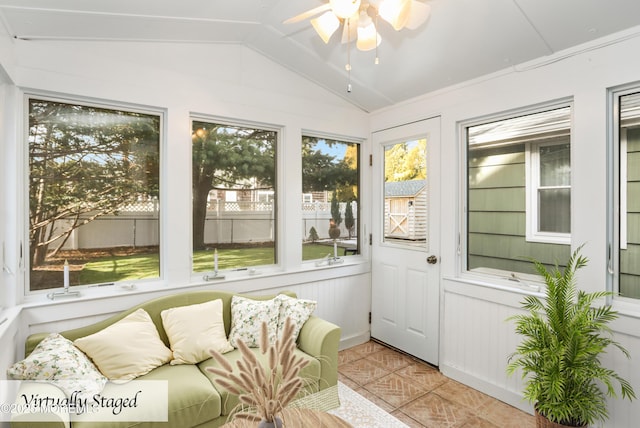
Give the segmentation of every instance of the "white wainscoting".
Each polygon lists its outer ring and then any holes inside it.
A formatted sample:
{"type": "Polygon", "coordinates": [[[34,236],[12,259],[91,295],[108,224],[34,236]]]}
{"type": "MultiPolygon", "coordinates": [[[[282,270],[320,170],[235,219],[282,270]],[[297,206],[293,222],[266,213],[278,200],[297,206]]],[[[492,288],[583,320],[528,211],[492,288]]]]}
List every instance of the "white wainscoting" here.
{"type": "MultiPolygon", "coordinates": [[[[247,286],[247,282],[239,281],[227,284],[210,284],[197,287],[188,287],[188,290],[214,288],[257,294],[271,294],[286,290],[294,291],[301,298],[317,300],[318,306],[315,315],[339,325],[342,329],[340,349],[366,342],[370,337],[368,317],[370,309],[370,274],[366,272],[334,278],[324,278],[322,274],[312,275],[319,280],[297,283],[284,277],[267,278],[253,286],[247,286]],[[274,282],[284,284],[277,287],[274,282]]],[[[83,326],[96,322],[142,302],[164,295],[181,292],[181,289],[166,289],[157,292],[111,296],[84,301],[59,301],[54,304],[27,306],[23,307],[20,317],[16,322],[18,326],[14,332],[15,338],[3,335],[1,339],[3,344],[15,344],[2,348],[0,362],[7,360],[9,366],[14,360],[24,357],[24,341],[29,334],[40,332],[51,332],[62,331],[83,326]]],[[[308,279],[310,275],[300,275],[308,279]]]]}
{"type": "Polygon", "coordinates": [[[20,353],[20,349],[24,350],[24,342],[19,342],[19,330],[20,308],[11,308],[0,312],[0,321],[3,321],[0,325],[0,379],[6,379],[6,369],[10,367],[18,358],[18,354],[20,353]]]}
{"type": "MultiPolygon", "coordinates": [[[[440,370],[448,377],[475,388],[532,414],[532,406],[522,399],[523,382],[518,374],[508,377],[505,371],[508,358],[521,339],[514,332],[513,323],[505,320],[510,316],[518,313],[523,294],[451,280],[443,280],[443,304],[440,370]]],[[[613,325],[615,337],[631,354],[631,360],[626,359],[620,351],[612,350],[604,356],[604,363],[615,370],[624,378],[631,382],[637,394],[640,395],[640,331],[638,320],[621,315],[619,320],[613,325]]],[[[609,399],[610,417],[603,426],[608,427],[633,427],[640,418],[640,404],[620,399],[609,399]]]]}

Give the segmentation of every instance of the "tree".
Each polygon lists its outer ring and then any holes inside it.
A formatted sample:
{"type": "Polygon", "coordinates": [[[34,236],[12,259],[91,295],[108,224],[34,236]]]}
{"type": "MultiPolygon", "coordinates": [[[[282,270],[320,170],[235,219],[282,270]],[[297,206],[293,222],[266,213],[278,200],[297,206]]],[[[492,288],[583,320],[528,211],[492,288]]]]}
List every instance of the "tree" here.
{"type": "MultiPolygon", "coordinates": [[[[326,191],[338,189],[345,186],[350,186],[357,185],[358,173],[357,169],[353,164],[353,156],[349,151],[352,146],[347,147],[347,152],[344,159],[339,159],[318,149],[318,143],[321,142],[330,147],[339,144],[348,144],[343,142],[332,140],[320,139],[313,137],[304,136],[302,143],[302,178],[303,192],[322,191],[326,191]]],[[[357,155],[357,146],[355,149],[357,155]]]]}
{"type": "Polygon", "coordinates": [[[160,120],[158,116],[43,100],[29,99],[29,159],[30,261],[32,267],[42,265],[49,251],[49,245],[55,241],[61,240],[55,251],[60,249],[72,231],[103,215],[116,213],[123,205],[141,198],[159,198],[159,136],[160,120]]]}
{"type": "Polygon", "coordinates": [[[422,139],[414,142],[408,142],[396,144],[385,151],[385,182],[394,182],[424,179],[426,178],[426,149],[427,139],[422,139]]]}
{"type": "Polygon", "coordinates": [[[272,189],[275,181],[275,150],[277,133],[272,131],[205,122],[193,121],[192,148],[193,165],[192,174],[193,197],[192,201],[193,221],[193,250],[204,249],[204,230],[209,193],[213,190],[246,189],[257,190],[263,188],[272,189]]]}
{"type": "Polygon", "coordinates": [[[352,235],[352,230],[355,225],[355,221],[352,208],[351,201],[346,202],[345,215],[345,226],[348,231],[349,235],[349,239],[351,239],[352,235]]]}
{"type": "Polygon", "coordinates": [[[340,211],[339,202],[337,198],[337,192],[338,191],[334,190],[332,195],[331,204],[331,215],[336,227],[338,227],[342,222],[342,217],[340,211]]]}
{"type": "Polygon", "coordinates": [[[316,242],[319,238],[319,236],[315,228],[315,227],[312,226],[309,231],[309,240],[312,242],[316,242]]]}

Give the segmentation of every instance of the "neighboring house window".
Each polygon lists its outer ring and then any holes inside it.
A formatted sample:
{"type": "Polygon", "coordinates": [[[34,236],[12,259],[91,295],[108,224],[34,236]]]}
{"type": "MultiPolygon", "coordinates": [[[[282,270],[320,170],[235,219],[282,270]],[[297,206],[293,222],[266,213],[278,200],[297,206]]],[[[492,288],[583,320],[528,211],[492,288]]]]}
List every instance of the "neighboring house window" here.
{"type": "Polygon", "coordinates": [[[28,95],[29,227],[29,287],[31,291],[62,287],[65,260],[69,263],[69,285],[97,284],[160,277],[159,239],[160,193],[159,166],[162,115],[157,112],[139,111],[104,105],[99,106],[67,100],[57,100],[28,95]]]}
{"type": "Polygon", "coordinates": [[[303,260],[311,260],[329,257],[359,254],[359,181],[360,177],[359,160],[360,144],[313,136],[302,136],[302,188],[303,260]]]}
{"type": "Polygon", "coordinates": [[[276,188],[276,150],[278,138],[278,130],[241,124],[225,123],[214,119],[194,117],[192,121],[192,216],[193,272],[213,272],[217,266],[218,270],[235,269],[276,264],[276,188]]]}
{"type": "Polygon", "coordinates": [[[521,115],[487,122],[465,125],[467,153],[467,251],[466,266],[469,271],[489,273],[533,273],[528,257],[550,264],[566,259],[569,253],[571,205],[570,129],[571,107],[559,106],[521,115]]]}
{"type": "Polygon", "coordinates": [[[640,87],[636,86],[611,93],[613,117],[612,160],[610,167],[613,189],[611,213],[613,242],[610,246],[608,268],[613,277],[614,290],[619,297],[625,298],[640,299],[640,157],[640,87]]]}

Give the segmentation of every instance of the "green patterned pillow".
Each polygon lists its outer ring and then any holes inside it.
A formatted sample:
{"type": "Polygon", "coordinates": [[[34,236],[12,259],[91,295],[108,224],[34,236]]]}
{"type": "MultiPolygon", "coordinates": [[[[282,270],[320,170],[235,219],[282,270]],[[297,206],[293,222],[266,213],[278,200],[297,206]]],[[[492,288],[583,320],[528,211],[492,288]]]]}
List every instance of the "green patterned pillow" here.
{"type": "Polygon", "coordinates": [[[280,301],[275,299],[262,301],[246,298],[239,296],[233,296],[231,303],[231,328],[229,336],[229,341],[231,345],[237,348],[237,341],[241,340],[249,347],[260,347],[261,326],[263,321],[267,323],[269,342],[274,343],[276,339],[279,317],[280,301]]]}
{"type": "Polygon", "coordinates": [[[10,379],[19,380],[28,380],[47,381],[62,389],[69,398],[74,391],[82,397],[89,397],[101,393],[107,381],[106,377],[101,374],[83,352],[76,348],[71,341],[56,333],[52,333],[41,341],[29,356],[11,366],[7,371],[7,375],[10,379]]]}
{"type": "Polygon", "coordinates": [[[306,322],[317,307],[317,301],[293,298],[282,294],[275,297],[275,299],[280,301],[280,307],[277,331],[277,338],[280,338],[287,318],[291,318],[294,324],[294,338],[297,340],[298,335],[304,324],[306,322]]]}

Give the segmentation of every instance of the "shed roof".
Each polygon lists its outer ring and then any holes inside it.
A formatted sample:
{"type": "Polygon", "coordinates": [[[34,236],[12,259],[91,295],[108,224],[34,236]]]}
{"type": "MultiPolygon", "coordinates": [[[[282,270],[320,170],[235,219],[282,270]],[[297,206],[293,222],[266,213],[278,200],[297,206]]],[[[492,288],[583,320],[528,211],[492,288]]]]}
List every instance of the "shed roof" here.
{"type": "Polygon", "coordinates": [[[401,197],[414,196],[418,194],[425,186],[427,180],[408,180],[410,181],[392,182],[385,182],[385,197],[401,197]]]}

